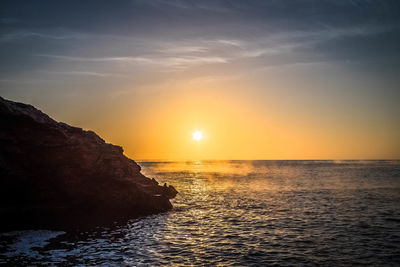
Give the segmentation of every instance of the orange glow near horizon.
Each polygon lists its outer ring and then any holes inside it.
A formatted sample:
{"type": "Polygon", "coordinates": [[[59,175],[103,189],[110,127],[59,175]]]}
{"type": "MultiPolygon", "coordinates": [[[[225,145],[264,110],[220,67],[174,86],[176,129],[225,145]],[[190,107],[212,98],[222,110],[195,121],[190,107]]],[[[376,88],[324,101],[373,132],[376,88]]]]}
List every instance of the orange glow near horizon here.
{"type": "Polygon", "coordinates": [[[136,160],[188,160],[273,159],[364,159],[399,158],[399,142],[396,138],[396,132],[368,125],[369,121],[357,120],[347,116],[346,110],[335,110],[336,114],[332,116],[328,107],[320,108],[319,112],[313,112],[314,107],[306,104],[301,108],[284,99],[277,104],[276,98],[282,97],[271,92],[267,100],[260,102],[252,100],[253,96],[246,94],[239,94],[233,83],[222,84],[198,82],[190,84],[189,90],[183,84],[174,86],[175,94],[168,93],[169,100],[165,102],[166,96],[162,93],[157,96],[141,96],[149,106],[133,106],[134,100],[129,101],[130,97],[121,98],[119,106],[112,106],[110,111],[103,111],[107,115],[100,120],[89,120],[85,128],[94,130],[108,142],[123,146],[126,156],[136,160]],[[197,129],[202,132],[202,138],[200,142],[193,137],[193,132],[197,129]]]}
{"type": "MultiPolygon", "coordinates": [[[[309,76],[313,77],[314,73],[306,74],[290,70],[290,75],[281,70],[269,71],[260,78],[258,73],[234,77],[192,78],[190,73],[182,74],[169,83],[162,80],[156,82],[151,86],[138,87],[130,83],[118,85],[107,94],[93,96],[90,92],[86,95],[77,94],[68,99],[50,93],[40,98],[39,104],[29,101],[25,101],[34,104],[57,120],[94,131],[107,142],[122,146],[127,156],[135,160],[205,160],[306,159],[400,159],[400,126],[394,120],[392,115],[377,107],[371,108],[376,103],[362,95],[347,93],[343,95],[337,94],[337,82],[330,84],[323,81],[311,81],[309,76]],[[200,131],[203,137],[200,142],[193,139],[193,134],[196,130],[200,131]],[[319,94],[317,88],[323,88],[324,92],[319,94]],[[288,75],[294,79],[284,79],[288,75]]],[[[364,84],[353,84],[354,88],[361,87],[364,84]]]]}

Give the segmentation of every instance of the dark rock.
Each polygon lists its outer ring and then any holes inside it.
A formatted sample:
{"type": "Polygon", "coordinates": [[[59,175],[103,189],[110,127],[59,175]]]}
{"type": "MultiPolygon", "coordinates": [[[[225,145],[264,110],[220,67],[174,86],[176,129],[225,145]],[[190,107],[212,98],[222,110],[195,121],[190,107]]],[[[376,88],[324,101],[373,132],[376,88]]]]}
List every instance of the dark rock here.
{"type": "Polygon", "coordinates": [[[124,156],[122,147],[107,143],[92,131],[88,131],[56,121],[30,105],[9,101],[0,97],[0,214],[1,218],[0,231],[10,228],[43,227],[61,228],[77,225],[88,225],[94,222],[99,223],[167,211],[173,207],[168,199],[175,197],[177,193],[174,187],[159,186],[157,181],[148,178],[140,173],[141,168],[136,162],[124,156]]]}
{"type": "Polygon", "coordinates": [[[169,198],[174,198],[178,193],[178,191],[171,185],[170,185],[166,188],[168,189],[164,189],[164,194],[169,198]]]}

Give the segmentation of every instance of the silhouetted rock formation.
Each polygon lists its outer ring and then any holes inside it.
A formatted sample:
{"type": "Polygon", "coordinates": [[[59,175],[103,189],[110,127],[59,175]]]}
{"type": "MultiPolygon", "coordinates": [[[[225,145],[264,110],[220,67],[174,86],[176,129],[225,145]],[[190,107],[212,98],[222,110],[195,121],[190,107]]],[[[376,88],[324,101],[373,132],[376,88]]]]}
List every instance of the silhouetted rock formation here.
{"type": "Polygon", "coordinates": [[[42,226],[56,228],[60,228],[77,224],[84,225],[95,222],[106,222],[122,218],[130,218],[143,215],[166,211],[172,208],[169,199],[175,197],[177,191],[171,186],[160,186],[156,180],[147,178],[140,173],[141,167],[130,159],[123,155],[122,147],[108,144],[92,131],[87,131],[56,121],[30,105],[9,101],[0,97],[0,202],[1,230],[8,228],[14,228],[42,226]]]}

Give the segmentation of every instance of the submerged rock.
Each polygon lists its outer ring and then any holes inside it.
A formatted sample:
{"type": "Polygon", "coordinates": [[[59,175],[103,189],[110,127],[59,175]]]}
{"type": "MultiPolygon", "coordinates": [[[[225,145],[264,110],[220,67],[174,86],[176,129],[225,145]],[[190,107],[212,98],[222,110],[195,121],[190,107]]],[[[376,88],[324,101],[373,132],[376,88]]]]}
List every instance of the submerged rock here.
{"type": "Polygon", "coordinates": [[[30,105],[9,101],[0,97],[0,215],[2,219],[0,223],[0,229],[42,226],[57,228],[78,224],[83,225],[110,221],[166,211],[172,208],[169,199],[175,197],[177,193],[174,187],[160,186],[157,181],[148,178],[141,174],[139,165],[124,155],[122,147],[107,143],[92,131],[88,131],[56,121],[30,105]]]}

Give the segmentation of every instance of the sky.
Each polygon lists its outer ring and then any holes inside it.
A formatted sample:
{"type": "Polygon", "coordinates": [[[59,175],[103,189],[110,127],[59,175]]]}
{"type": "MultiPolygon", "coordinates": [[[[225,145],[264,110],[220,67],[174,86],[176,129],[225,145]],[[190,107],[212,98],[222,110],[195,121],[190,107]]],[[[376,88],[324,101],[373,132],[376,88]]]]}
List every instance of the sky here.
{"type": "Polygon", "coordinates": [[[93,130],[108,142],[123,146],[126,155],[136,160],[258,159],[400,159],[400,1],[347,0],[306,0],[302,1],[264,0],[225,0],[203,1],[199,0],[41,1],[1,0],[0,8],[0,95],[8,99],[32,104],[58,121],[93,130]],[[192,140],[192,132],[200,130],[205,138],[199,141],[192,140]]]}

